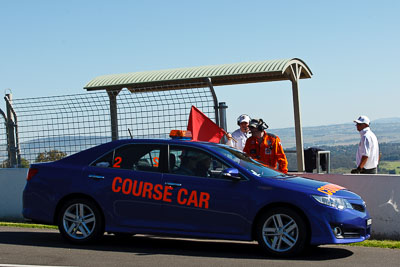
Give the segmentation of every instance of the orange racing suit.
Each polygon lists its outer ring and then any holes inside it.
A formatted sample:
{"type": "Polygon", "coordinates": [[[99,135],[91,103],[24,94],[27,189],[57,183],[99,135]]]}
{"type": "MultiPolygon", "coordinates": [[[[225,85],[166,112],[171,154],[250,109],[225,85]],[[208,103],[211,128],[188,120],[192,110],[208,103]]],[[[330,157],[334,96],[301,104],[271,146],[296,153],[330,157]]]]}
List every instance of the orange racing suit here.
{"type": "Polygon", "coordinates": [[[263,141],[260,144],[256,137],[253,136],[247,139],[245,146],[243,151],[253,158],[258,160],[267,165],[271,168],[276,169],[279,162],[279,171],[285,173],[289,172],[287,167],[288,163],[286,156],[282,147],[281,142],[279,137],[264,131],[263,141]]]}

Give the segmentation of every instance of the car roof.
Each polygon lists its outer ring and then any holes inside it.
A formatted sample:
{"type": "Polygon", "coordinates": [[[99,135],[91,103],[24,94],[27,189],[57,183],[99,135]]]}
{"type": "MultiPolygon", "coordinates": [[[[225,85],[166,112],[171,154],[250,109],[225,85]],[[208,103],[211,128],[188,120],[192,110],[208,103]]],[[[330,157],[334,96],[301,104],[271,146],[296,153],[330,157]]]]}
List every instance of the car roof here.
{"type": "Polygon", "coordinates": [[[145,144],[178,145],[188,145],[194,147],[202,148],[207,150],[211,150],[219,146],[223,146],[225,145],[215,143],[205,142],[201,142],[189,140],[173,139],[122,139],[113,141],[96,146],[79,152],[71,155],[60,160],[58,162],[62,163],[66,163],[66,162],[75,164],[84,165],[88,164],[96,158],[101,156],[106,153],[114,149],[124,145],[133,144],[139,144],[143,143],[145,144]]]}
{"type": "Polygon", "coordinates": [[[187,140],[175,139],[120,139],[122,140],[118,140],[110,142],[110,144],[115,144],[116,146],[126,144],[146,143],[163,144],[168,144],[181,145],[183,144],[198,147],[207,147],[209,148],[221,146],[222,144],[198,141],[187,140]]]}

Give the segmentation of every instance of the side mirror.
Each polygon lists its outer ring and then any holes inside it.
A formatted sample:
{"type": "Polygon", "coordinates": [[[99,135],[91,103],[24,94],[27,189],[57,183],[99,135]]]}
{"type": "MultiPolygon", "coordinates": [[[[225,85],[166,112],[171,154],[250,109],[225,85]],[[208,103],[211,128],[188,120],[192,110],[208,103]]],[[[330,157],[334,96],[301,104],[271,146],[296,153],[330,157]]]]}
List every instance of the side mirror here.
{"type": "Polygon", "coordinates": [[[238,169],[234,168],[227,168],[222,171],[222,175],[225,179],[226,178],[230,179],[234,181],[239,181],[241,179],[240,176],[238,169]]]}

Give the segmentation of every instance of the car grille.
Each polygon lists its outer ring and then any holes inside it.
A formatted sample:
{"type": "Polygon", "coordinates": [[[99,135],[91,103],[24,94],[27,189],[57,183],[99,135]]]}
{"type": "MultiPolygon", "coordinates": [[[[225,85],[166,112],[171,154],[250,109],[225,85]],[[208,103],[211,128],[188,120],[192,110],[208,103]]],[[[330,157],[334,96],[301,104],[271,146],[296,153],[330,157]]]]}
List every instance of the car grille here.
{"type": "Polygon", "coordinates": [[[345,229],[344,234],[343,232],[343,237],[346,238],[360,238],[361,235],[360,230],[354,229],[345,229]]]}
{"type": "Polygon", "coordinates": [[[331,224],[332,230],[336,238],[343,239],[356,239],[360,238],[364,236],[370,235],[370,227],[365,228],[367,229],[357,228],[352,228],[341,225],[331,224]],[[335,233],[335,228],[340,228],[340,234],[335,233]]]}
{"type": "Polygon", "coordinates": [[[360,211],[361,212],[365,212],[365,206],[363,205],[351,203],[352,206],[354,210],[360,211]]]}

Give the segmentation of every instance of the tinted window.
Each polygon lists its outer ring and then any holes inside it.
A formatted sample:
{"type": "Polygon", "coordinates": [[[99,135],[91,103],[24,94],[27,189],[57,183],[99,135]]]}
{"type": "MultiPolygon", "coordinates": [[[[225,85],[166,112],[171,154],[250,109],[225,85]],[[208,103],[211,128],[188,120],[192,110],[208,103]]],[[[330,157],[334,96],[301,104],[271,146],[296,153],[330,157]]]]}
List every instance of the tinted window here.
{"type": "Polygon", "coordinates": [[[161,146],[157,145],[145,144],[135,144],[121,147],[111,152],[100,158],[100,159],[93,163],[94,166],[127,169],[142,171],[160,172],[161,168],[160,161],[161,150],[161,146]]]}
{"type": "Polygon", "coordinates": [[[93,164],[92,162],[92,166],[101,167],[111,167],[113,162],[114,149],[113,151],[108,153],[94,162],[93,164]]]}
{"type": "Polygon", "coordinates": [[[272,169],[261,163],[251,158],[246,154],[238,150],[231,148],[227,146],[220,146],[212,148],[222,154],[226,157],[232,160],[253,174],[259,177],[286,177],[289,176],[282,173],[272,169]]]}
{"type": "Polygon", "coordinates": [[[170,173],[183,175],[203,177],[207,177],[220,178],[222,170],[229,168],[219,160],[214,157],[210,154],[204,151],[192,148],[187,147],[183,147],[171,146],[170,148],[169,161],[170,173]]]}

